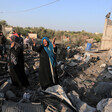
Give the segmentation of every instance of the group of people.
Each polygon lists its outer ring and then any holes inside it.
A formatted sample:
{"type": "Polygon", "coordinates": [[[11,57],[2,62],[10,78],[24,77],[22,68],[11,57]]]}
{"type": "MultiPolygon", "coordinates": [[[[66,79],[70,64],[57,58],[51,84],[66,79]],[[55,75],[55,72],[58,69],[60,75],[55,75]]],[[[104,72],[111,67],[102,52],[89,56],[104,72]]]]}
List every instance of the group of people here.
{"type": "MultiPolygon", "coordinates": [[[[52,42],[51,44],[50,40],[46,37],[43,37],[41,43],[41,45],[37,46],[37,44],[32,40],[33,42],[32,49],[40,54],[40,62],[39,73],[39,77],[41,88],[45,90],[47,88],[50,86],[52,86],[58,84],[58,77],[56,67],[56,56],[57,48],[55,44],[55,37],[52,42]]],[[[14,32],[12,36],[10,37],[11,43],[9,63],[10,69],[10,74],[12,82],[13,85],[17,87],[29,87],[30,85],[27,77],[25,73],[24,66],[24,58],[23,49],[24,51],[23,44],[23,40],[21,36],[15,32],[14,32]]],[[[26,44],[28,40],[28,36],[26,39],[26,44]]],[[[28,47],[27,45],[26,47],[28,47]]]]}

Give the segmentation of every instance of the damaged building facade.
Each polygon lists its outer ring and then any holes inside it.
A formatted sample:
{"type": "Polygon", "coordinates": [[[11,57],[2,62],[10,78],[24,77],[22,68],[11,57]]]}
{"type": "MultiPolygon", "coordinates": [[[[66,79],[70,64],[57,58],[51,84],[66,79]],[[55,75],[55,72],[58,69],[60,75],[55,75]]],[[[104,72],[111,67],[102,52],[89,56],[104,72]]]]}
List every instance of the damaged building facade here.
{"type": "Polygon", "coordinates": [[[112,47],[112,20],[110,20],[110,19],[106,17],[104,26],[104,30],[101,44],[101,49],[103,50],[107,49],[111,49],[112,47]]]}

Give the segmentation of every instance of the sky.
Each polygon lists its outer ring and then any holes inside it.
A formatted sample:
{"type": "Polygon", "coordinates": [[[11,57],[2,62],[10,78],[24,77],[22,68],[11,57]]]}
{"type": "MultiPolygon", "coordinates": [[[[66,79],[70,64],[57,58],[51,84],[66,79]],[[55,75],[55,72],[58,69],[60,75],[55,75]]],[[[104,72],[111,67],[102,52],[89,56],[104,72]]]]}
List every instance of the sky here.
{"type": "Polygon", "coordinates": [[[49,28],[55,30],[63,30],[76,31],[80,31],[84,30],[88,32],[93,32],[93,33],[97,32],[102,33],[104,28],[105,16],[107,13],[112,11],[112,0],[56,0],[58,1],[54,0],[0,0],[0,20],[6,20],[9,25],[25,27],[41,27],[49,28]],[[40,7],[33,10],[26,11],[22,11],[29,9],[34,8],[36,7],[40,7]],[[46,5],[52,2],[55,2],[49,5],[46,5]],[[45,5],[47,6],[41,7],[43,5],[45,5]]]}

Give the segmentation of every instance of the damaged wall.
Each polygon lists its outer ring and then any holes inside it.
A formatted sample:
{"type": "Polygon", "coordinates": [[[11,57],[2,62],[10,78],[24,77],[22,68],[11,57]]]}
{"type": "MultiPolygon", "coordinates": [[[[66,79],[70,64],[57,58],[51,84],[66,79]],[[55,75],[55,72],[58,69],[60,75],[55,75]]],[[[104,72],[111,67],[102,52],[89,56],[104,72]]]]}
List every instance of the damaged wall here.
{"type": "Polygon", "coordinates": [[[111,20],[108,18],[105,19],[104,30],[101,44],[101,48],[102,50],[107,49],[108,49],[112,48],[112,20],[111,20]]]}
{"type": "Polygon", "coordinates": [[[0,25],[0,31],[2,31],[5,35],[5,27],[2,25],[0,25]]]}

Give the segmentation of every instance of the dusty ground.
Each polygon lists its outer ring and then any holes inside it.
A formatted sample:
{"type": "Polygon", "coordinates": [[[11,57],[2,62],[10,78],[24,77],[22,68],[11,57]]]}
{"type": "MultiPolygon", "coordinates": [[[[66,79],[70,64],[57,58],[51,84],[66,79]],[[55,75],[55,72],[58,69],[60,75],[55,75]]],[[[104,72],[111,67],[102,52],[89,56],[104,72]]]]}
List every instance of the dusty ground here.
{"type": "MultiPolygon", "coordinates": [[[[59,83],[63,88],[66,94],[67,94],[74,90],[78,93],[80,99],[84,102],[91,106],[96,108],[97,103],[103,99],[104,98],[111,98],[112,96],[111,92],[112,88],[112,87],[108,88],[105,85],[98,88],[97,86],[102,82],[107,83],[111,83],[112,79],[112,74],[108,71],[108,67],[112,64],[112,60],[110,51],[96,51],[86,52],[84,48],[82,47],[71,48],[68,50],[62,45],[58,44],[57,59],[57,68],[59,80],[59,83]]],[[[7,101],[19,102],[22,98],[24,93],[27,92],[31,94],[32,96],[30,99],[30,103],[33,102],[38,103],[40,102],[45,105],[44,108],[47,108],[47,103],[45,103],[46,99],[44,97],[43,99],[43,94],[40,90],[39,77],[39,72],[38,74],[39,68],[39,54],[31,50],[26,50],[24,51],[25,61],[25,71],[29,80],[30,84],[30,87],[26,88],[17,88],[11,85],[11,86],[8,90],[4,92],[0,92],[0,94],[3,93],[6,100],[7,101]],[[14,93],[16,97],[14,98],[7,98],[9,97],[5,94],[9,89],[14,93]],[[44,102],[41,101],[44,99],[44,102]]],[[[0,85],[4,84],[4,82],[10,79],[8,65],[8,57],[6,54],[5,58],[6,57],[5,59],[0,61],[0,85]]],[[[54,106],[59,109],[63,112],[64,109],[67,110],[66,108],[70,108],[63,105],[65,104],[62,104],[62,106],[54,106]]],[[[48,100],[52,105],[51,101],[56,103],[56,99],[55,101],[48,100]]]]}

